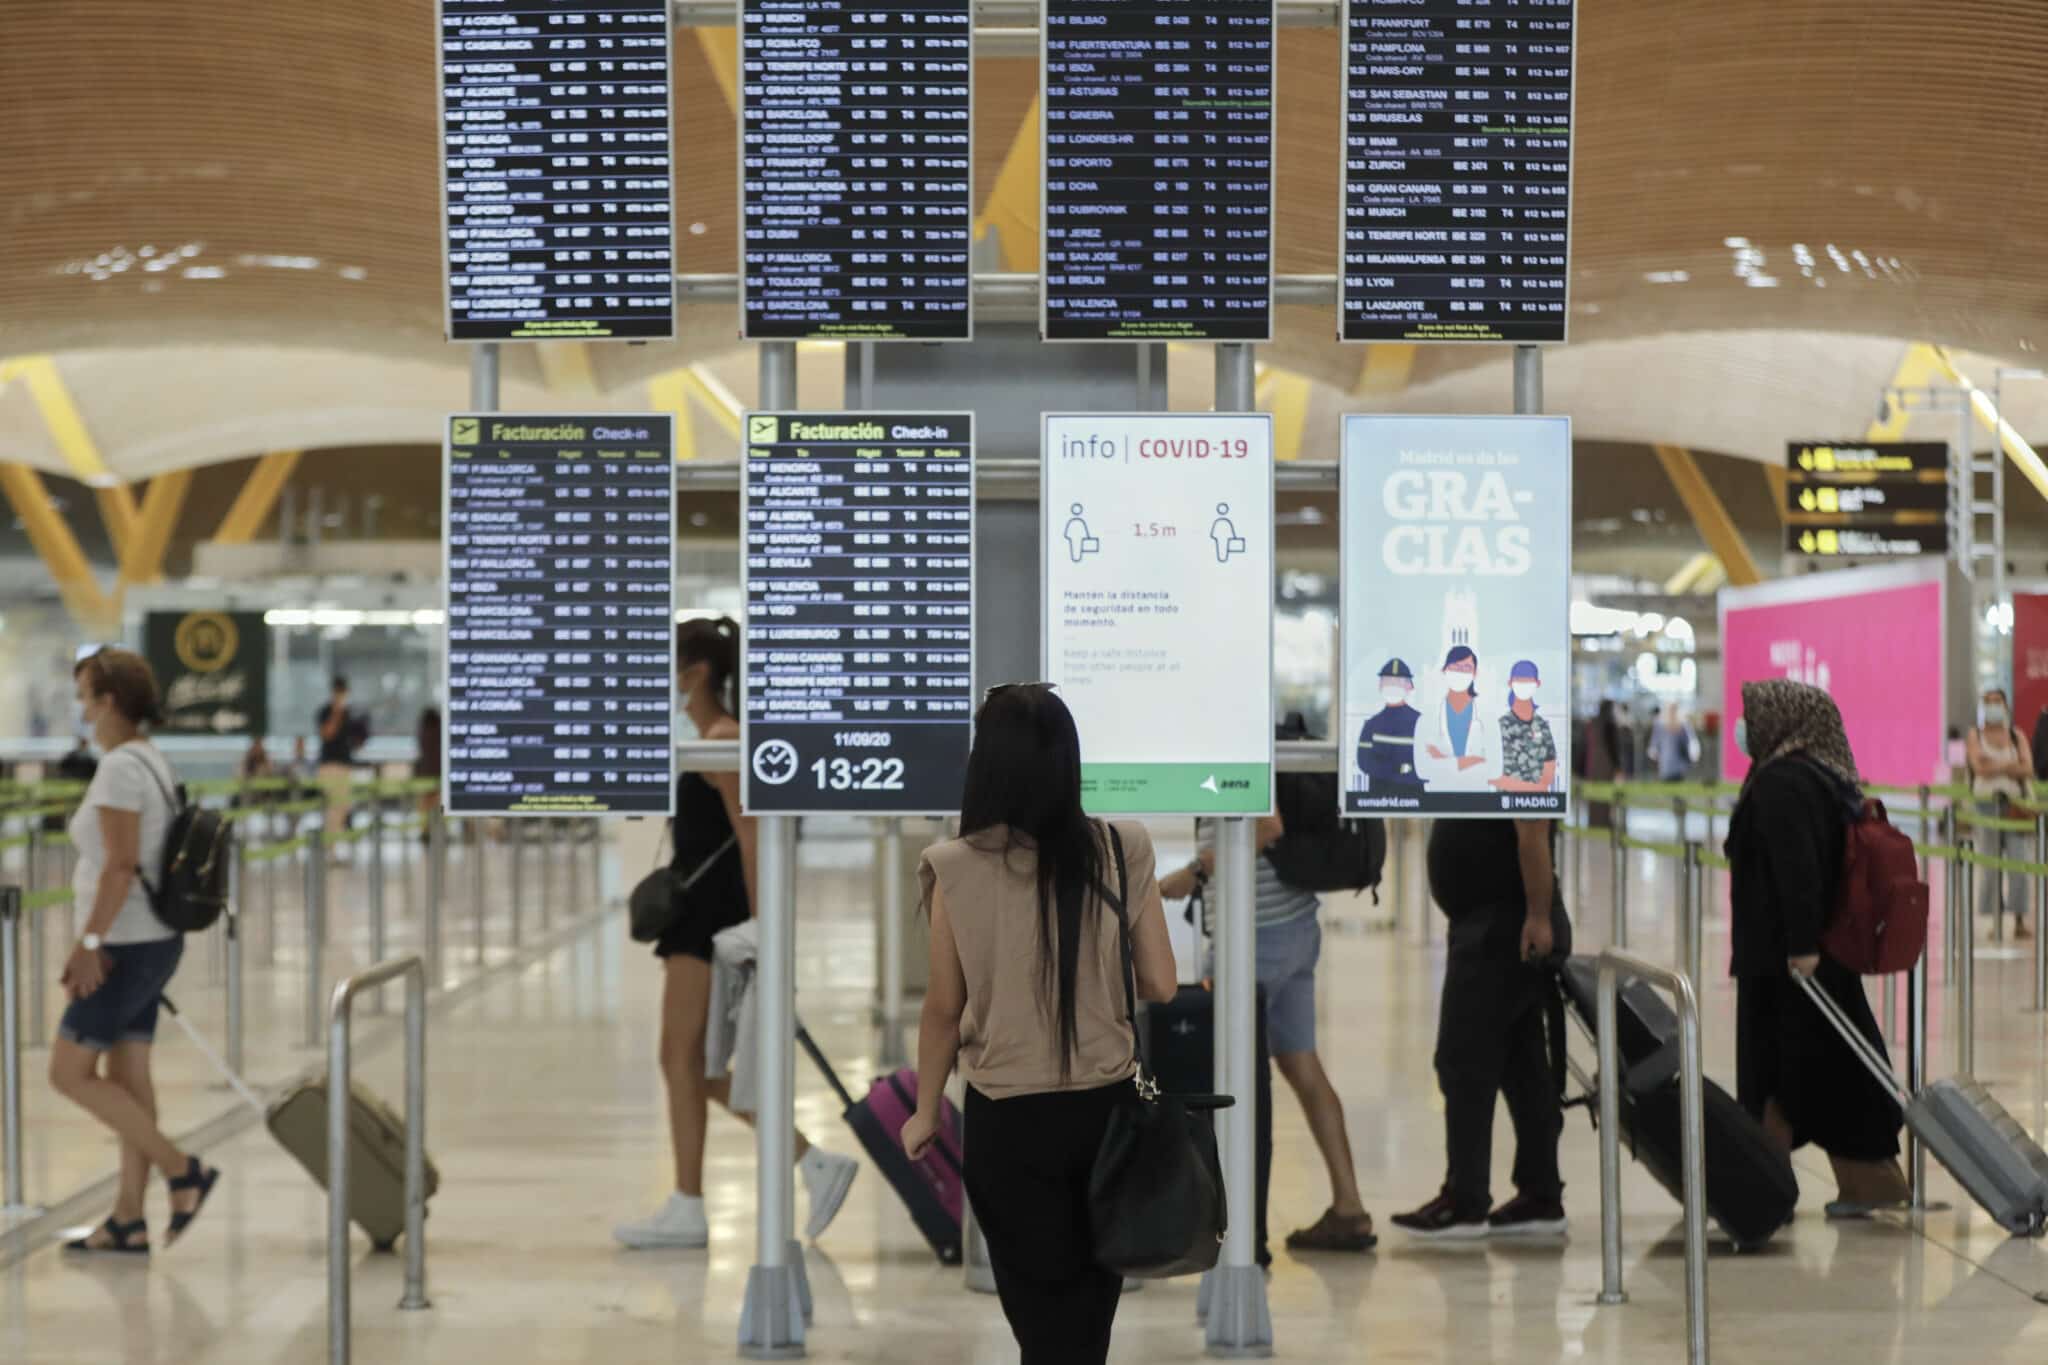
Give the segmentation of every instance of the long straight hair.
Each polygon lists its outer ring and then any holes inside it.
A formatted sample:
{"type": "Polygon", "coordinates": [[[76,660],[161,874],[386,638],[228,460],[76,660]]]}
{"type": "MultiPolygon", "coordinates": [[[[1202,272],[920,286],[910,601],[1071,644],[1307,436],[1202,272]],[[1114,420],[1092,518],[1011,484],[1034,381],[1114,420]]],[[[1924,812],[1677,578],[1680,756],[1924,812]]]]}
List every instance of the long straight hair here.
{"type": "Polygon", "coordinates": [[[1057,1022],[1061,1078],[1068,1079],[1077,1049],[1076,983],[1081,949],[1098,912],[1097,896],[1104,896],[1104,853],[1097,825],[1085,815],[1081,800],[1081,757],[1077,730],[1068,708],[1047,685],[1010,685],[992,690],[977,714],[962,803],[961,835],[970,840],[1000,826],[1006,829],[1001,856],[1026,847],[1035,855],[1041,1000],[1057,1022]]]}

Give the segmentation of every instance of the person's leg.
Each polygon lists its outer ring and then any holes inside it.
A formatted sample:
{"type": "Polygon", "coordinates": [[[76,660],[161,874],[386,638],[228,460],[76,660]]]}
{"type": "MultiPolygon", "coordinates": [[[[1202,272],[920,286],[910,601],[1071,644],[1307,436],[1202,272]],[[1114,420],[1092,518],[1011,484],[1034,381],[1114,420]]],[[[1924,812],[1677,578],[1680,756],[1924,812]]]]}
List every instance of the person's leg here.
{"type": "Polygon", "coordinates": [[[1332,1188],[1332,1211],[1342,1218],[1358,1218],[1367,1216],[1358,1187],[1342,1103],[1315,1051],[1278,1053],[1272,1059],[1302,1106],[1309,1128],[1324,1159],[1332,1188]]]}
{"type": "MultiPolygon", "coordinates": [[[[118,1044],[107,1054],[105,1066],[107,1078],[127,1092],[154,1124],[158,1116],[151,1072],[152,1044],[133,1041],[118,1044]]],[[[143,1218],[150,1163],[140,1147],[124,1139],[120,1144],[121,1156],[120,1175],[113,1215],[117,1221],[130,1222],[143,1218]]]]}
{"type": "Polygon", "coordinates": [[[1558,1148],[1562,1130],[1562,1107],[1554,1086],[1542,1007],[1533,1004],[1511,1025],[1507,1058],[1500,1082],[1517,1142],[1512,1176],[1518,1195],[1531,1206],[1560,1206],[1563,1187],[1558,1165],[1558,1148]]]}
{"type": "Polygon", "coordinates": [[[98,1073],[98,1052],[78,1042],[61,1037],[52,1043],[49,1076],[53,1089],[94,1116],[125,1144],[132,1144],[148,1164],[172,1178],[186,1175],[188,1159],[157,1127],[153,1117],[127,1089],[98,1073]]]}
{"type": "Polygon", "coordinates": [[[1332,1184],[1332,1212],[1351,1221],[1365,1215],[1358,1189],[1342,1104],[1317,1055],[1315,970],[1320,958],[1321,928],[1315,915],[1311,914],[1261,930],[1258,936],[1258,977],[1266,993],[1268,1038],[1272,1058],[1300,1102],[1332,1184]]]}
{"type": "MultiPolygon", "coordinates": [[[[732,1078],[728,1075],[706,1080],[705,1089],[709,1099],[719,1104],[728,1114],[751,1128],[756,1125],[754,1113],[733,1108],[730,1101],[732,1078]]],[[[794,1132],[794,1160],[800,1162],[812,1149],[812,1145],[800,1129],[794,1132]]]]}
{"type": "Polygon", "coordinates": [[[709,1090],[705,1074],[705,1035],[711,977],[710,963],[682,953],[663,958],[664,976],[659,1062],[667,1094],[676,1190],[687,1197],[701,1198],[709,1090]]]}
{"type": "Polygon", "coordinates": [[[1447,1154],[1447,1190],[1461,1215],[1475,1212],[1482,1219],[1491,1209],[1492,1129],[1507,1053],[1507,1021],[1500,1016],[1501,973],[1487,969],[1495,964],[1478,962],[1461,971],[1447,965],[1435,1064],[1444,1101],[1447,1154]]]}

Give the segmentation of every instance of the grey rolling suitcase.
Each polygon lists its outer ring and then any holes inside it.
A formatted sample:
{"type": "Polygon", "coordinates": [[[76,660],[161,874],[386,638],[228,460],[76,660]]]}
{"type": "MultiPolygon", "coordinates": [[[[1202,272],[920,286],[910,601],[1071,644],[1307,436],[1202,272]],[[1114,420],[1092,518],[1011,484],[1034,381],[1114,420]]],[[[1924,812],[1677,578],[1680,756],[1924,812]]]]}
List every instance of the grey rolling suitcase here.
{"type": "Polygon", "coordinates": [[[1901,1106],[1906,1124],[1977,1203],[2002,1227],[2015,1236],[2038,1237],[2048,1230],[2048,1155],[1975,1078],[1945,1078],[1910,1094],[1842,1012],[1840,1006],[1808,978],[1794,974],[1803,989],[1865,1065],[1901,1106]]]}

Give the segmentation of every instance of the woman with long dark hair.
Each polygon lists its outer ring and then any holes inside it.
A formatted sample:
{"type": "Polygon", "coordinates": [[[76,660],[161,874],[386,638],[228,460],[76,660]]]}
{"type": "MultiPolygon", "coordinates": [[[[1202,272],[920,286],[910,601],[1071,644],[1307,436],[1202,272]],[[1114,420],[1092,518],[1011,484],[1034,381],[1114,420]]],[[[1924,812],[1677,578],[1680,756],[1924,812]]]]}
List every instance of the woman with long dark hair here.
{"type": "Polygon", "coordinates": [[[938,1128],[941,1096],[956,1059],[967,1084],[964,1168],[968,1195],[987,1240],[1001,1302],[1026,1365],[1097,1365],[1106,1359],[1122,1278],[1095,1263],[1087,1200],[1090,1173],[1111,1111],[1130,1096],[1137,1048],[1124,994],[1120,921],[1128,918],[1138,997],[1151,1002],[1174,998],[1176,974],[1147,831],[1135,821],[1108,826],[1082,811],[1080,745],[1072,716],[1048,684],[992,688],[977,717],[962,803],[961,836],[928,849],[919,872],[931,928],[931,971],[920,1027],[918,1110],[902,1130],[903,1145],[914,1159],[924,1154],[938,1128]]]}
{"type": "Polygon", "coordinates": [[[1737,981],[1737,1099],[1787,1153],[1811,1141],[1829,1156],[1841,1195],[1828,1215],[1852,1216],[1905,1200],[1909,1188],[1897,1161],[1902,1113],[1788,973],[1809,977],[1832,997],[1881,1057],[1886,1047],[1857,973],[1825,956],[1819,945],[1825,914],[1836,904],[1848,822],[1862,806],[1860,780],[1837,706],[1826,693],[1804,684],[1776,680],[1744,683],[1735,742],[1753,761],[1730,821],[1726,850],[1731,866],[1731,973],[1737,981]]]}
{"type": "MultiPolygon", "coordinates": [[[[685,774],[679,779],[672,825],[673,869],[689,886],[668,929],[654,946],[664,974],[659,1063],[668,1096],[675,1188],[656,1214],[617,1226],[615,1240],[632,1249],[706,1247],[710,1235],[702,1197],[708,1102],[714,1100],[747,1123],[753,1116],[730,1108],[730,1077],[708,1078],[706,1056],[714,936],[751,918],[756,881],[755,822],[740,812],[738,773],[685,774]]],[[[677,629],[678,685],[685,713],[703,739],[738,739],[741,730],[736,719],[739,628],[730,618],[688,620],[677,629]]],[[[836,1215],[859,1168],[855,1160],[811,1147],[800,1131],[794,1139],[798,1166],[806,1184],[811,1212],[805,1236],[815,1240],[836,1215]]]]}

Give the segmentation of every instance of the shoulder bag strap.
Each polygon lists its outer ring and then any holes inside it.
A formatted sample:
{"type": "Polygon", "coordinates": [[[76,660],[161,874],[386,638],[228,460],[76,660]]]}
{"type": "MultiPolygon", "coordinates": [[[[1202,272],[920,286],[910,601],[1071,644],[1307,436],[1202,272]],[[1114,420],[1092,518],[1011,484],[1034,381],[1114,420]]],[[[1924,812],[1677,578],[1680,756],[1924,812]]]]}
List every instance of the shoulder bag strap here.
{"type": "Polygon", "coordinates": [[[1108,834],[1117,872],[1117,897],[1115,901],[1127,1018],[1132,1030],[1135,1063],[1142,1079],[1146,1063],[1141,1032],[1135,1018],[1135,978],[1134,955],[1129,917],[1127,865],[1121,837],[1112,823],[1105,821],[1104,827],[1108,834]]]}
{"type": "Polygon", "coordinates": [[[676,885],[677,894],[687,891],[708,872],[711,867],[722,858],[725,853],[736,844],[736,832],[732,834],[687,877],[676,885]]]}

